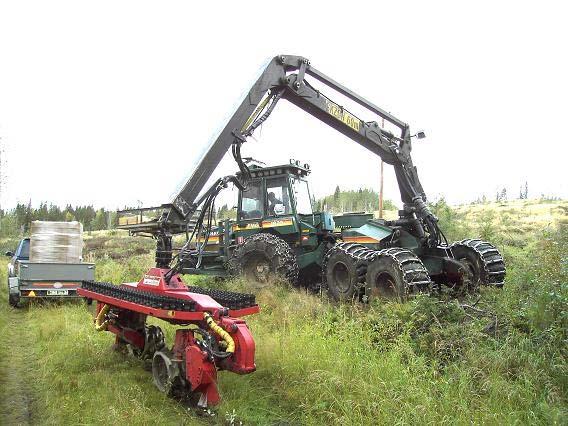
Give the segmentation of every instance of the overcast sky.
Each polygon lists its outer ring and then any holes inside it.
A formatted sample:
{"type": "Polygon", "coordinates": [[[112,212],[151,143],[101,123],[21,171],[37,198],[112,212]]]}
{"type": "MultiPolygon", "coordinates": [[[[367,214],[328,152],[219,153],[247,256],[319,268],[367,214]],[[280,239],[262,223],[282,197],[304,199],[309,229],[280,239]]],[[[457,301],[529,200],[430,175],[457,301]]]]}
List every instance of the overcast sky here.
{"type": "MultiPolygon", "coordinates": [[[[267,59],[280,53],[307,56],[314,66],[411,125],[412,130],[424,130],[428,137],[413,144],[413,159],[430,200],[443,196],[453,204],[473,200],[485,194],[491,199],[503,185],[516,198],[521,184],[528,180],[529,196],[552,195],[568,197],[566,124],[568,91],[567,12],[562,2],[455,2],[341,2],[99,1],[72,1],[0,1],[0,142],[2,146],[2,208],[12,207],[19,201],[89,204],[114,208],[141,203],[146,206],[167,202],[192,171],[195,163],[267,59]]],[[[257,136],[243,147],[244,154],[271,164],[287,162],[290,157],[312,164],[312,186],[317,197],[332,193],[337,184],[346,189],[378,188],[380,159],[293,106],[282,101],[257,136]]],[[[392,171],[387,167],[386,197],[400,202],[392,171]]],[[[231,158],[224,159],[216,175],[237,171],[231,158]]]]}

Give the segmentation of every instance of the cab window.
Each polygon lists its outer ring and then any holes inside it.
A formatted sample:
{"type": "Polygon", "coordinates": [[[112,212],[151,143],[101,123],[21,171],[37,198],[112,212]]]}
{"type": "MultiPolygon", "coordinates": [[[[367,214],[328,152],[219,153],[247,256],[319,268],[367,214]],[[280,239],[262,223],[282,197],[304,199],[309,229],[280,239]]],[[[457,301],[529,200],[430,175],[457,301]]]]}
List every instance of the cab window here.
{"type": "Polygon", "coordinates": [[[300,179],[295,178],[293,181],[293,187],[294,195],[296,203],[296,212],[299,214],[312,214],[313,210],[311,198],[308,186],[307,181],[300,179]]]}
{"type": "Polygon", "coordinates": [[[240,219],[258,219],[262,218],[262,212],[261,181],[254,181],[249,183],[246,190],[242,192],[240,212],[240,219]]]}
{"type": "Polygon", "coordinates": [[[278,216],[291,214],[291,208],[288,179],[285,175],[281,177],[268,179],[267,178],[266,183],[267,216],[278,216]]]}

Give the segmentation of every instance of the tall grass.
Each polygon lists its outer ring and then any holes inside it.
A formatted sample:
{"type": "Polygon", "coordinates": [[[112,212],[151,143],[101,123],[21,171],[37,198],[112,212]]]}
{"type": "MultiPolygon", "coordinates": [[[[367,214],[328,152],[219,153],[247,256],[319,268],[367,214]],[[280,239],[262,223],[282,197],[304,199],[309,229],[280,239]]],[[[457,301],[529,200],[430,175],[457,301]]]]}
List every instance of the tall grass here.
{"type": "MultiPolygon", "coordinates": [[[[13,342],[25,350],[33,368],[34,409],[39,423],[226,424],[390,424],[562,424],[567,417],[568,368],[566,362],[568,320],[567,259],[568,238],[565,226],[560,224],[552,232],[527,234],[524,247],[506,245],[499,214],[494,217],[493,233],[508,256],[508,275],[504,290],[482,289],[481,294],[458,300],[420,296],[406,303],[376,301],[369,305],[335,305],[326,298],[277,283],[259,289],[242,280],[220,283],[207,282],[203,285],[220,285],[230,289],[255,292],[263,312],[247,319],[257,343],[257,372],[244,376],[220,372],[220,389],[224,401],[213,418],[199,418],[180,404],[161,395],[153,386],[143,363],[111,350],[112,335],[94,332],[90,315],[82,304],[35,304],[18,312],[2,307],[2,317],[21,319],[15,326],[28,340],[13,342]]],[[[96,265],[100,281],[135,281],[152,262],[151,255],[129,255],[121,260],[108,255],[96,265]]],[[[481,232],[478,222],[468,222],[448,211],[449,234],[467,231],[481,232]]],[[[174,328],[158,321],[171,343],[174,328]]],[[[6,347],[0,355],[9,356],[6,347]]]]}

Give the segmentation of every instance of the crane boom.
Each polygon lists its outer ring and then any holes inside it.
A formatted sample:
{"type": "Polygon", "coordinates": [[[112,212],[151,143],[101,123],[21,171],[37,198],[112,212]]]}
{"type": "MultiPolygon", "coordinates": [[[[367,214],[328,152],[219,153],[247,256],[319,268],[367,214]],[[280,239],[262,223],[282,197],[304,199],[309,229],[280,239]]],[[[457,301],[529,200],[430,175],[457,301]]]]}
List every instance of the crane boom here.
{"type": "Polygon", "coordinates": [[[283,98],[345,135],[382,158],[385,162],[394,166],[403,202],[407,205],[418,204],[422,206],[426,198],[410,156],[411,146],[410,134],[408,125],[342,85],[313,67],[307,59],[299,56],[289,56],[281,55],[273,58],[251,88],[247,95],[201,160],[193,173],[171,204],[183,218],[191,213],[197,197],[225,154],[231,147],[245,141],[247,135],[247,128],[253,120],[255,113],[269,94],[279,94],[278,99],[283,98]],[[305,79],[306,75],[310,76],[355,102],[364,108],[400,129],[400,135],[395,135],[383,129],[374,121],[364,121],[333,101],[316,89],[305,79]]]}

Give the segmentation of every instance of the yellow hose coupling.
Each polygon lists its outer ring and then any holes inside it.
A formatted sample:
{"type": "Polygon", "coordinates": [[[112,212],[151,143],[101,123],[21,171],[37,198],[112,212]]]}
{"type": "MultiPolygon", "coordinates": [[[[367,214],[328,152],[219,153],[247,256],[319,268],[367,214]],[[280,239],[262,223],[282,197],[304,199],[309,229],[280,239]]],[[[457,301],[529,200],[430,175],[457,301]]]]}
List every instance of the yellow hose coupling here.
{"type": "Polygon", "coordinates": [[[213,330],[217,334],[221,337],[221,338],[227,345],[226,352],[230,353],[234,353],[235,349],[235,343],[232,337],[223,328],[216,324],[214,320],[209,313],[205,312],[204,314],[204,318],[209,328],[213,330]]]}
{"type": "Polygon", "coordinates": [[[104,317],[106,316],[110,309],[109,305],[105,304],[101,309],[97,315],[95,319],[95,327],[96,331],[104,331],[107,329],[109,321],[108,319],[103,321],[104,317]]]}

